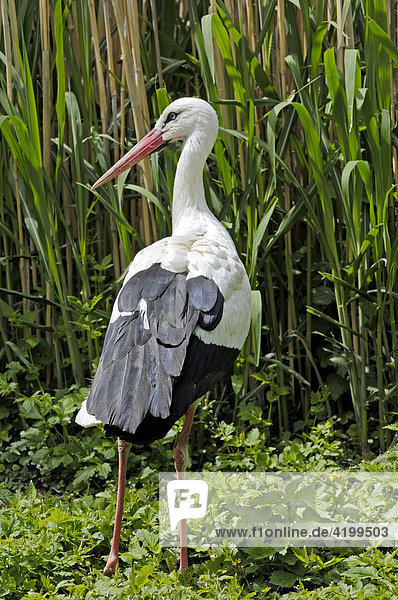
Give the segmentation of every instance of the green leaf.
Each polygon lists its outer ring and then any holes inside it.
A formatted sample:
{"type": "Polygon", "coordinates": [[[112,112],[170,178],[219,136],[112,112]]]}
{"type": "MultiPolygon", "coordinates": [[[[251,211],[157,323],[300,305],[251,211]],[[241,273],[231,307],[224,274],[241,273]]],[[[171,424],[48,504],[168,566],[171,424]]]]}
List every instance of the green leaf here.
{"type": "Polygon", "coordinates": [[[396,46],[391,39],[380,26],[376,21],[369,19],[367,23],[367,28],[383,47],[387,52],[396,65],[398,66],[398,50],[396,46]]]}
{"type": "Polygon", "coordinates": [[[252,298],[252,311],[251,322],[252,340],[253,352],[255,359],[255,364],[258,366],[261,349],[261,338],[262,316],[262,301],[261,294],[259,290],[252,290],[251,294],[252,298]]]}
{"type": "Polygon", "coordinates": [[[243,83],[242,74],[236,67],[234,62],[230,40],[226,29],[218,14],[212,14],[212,21],[211,19],[212,29],[216,42],[223,58],[226,70],[229,78],[233,86],[237,101],[243,106],[246,104],[246,92],[243,83]]]}
{"type": "Polygon", "coordinates": [[[297,576],[293,573],[286,571],[278,570],[273,571],[269,580],[272,584],[277,586],[284,587],[288,588],[293,586],[297,579],[297,576]]]}
{"type": "Polygon", "coordinates": [[[213,43],[212,22],[213,14],[204,15],[201,20],[201,24],[204,48],[209,66],[211,77],[214,84],[215,82],[215,77],[214,54],[213,43]]]}
{"type": "Polygon", "coordinates": [[[352,264],[348,267],[347,273],[350,278],[354,277],[358,271],[360,265],[363,258],[370,247],[374,244],[378,234],[380,226],[371,229],[368,233],[363,240],[358,254],[356,258],[352,264]]]}
{"type": "Polygon", "coordinates": [[[57,96],[55,108],[56,108],[58,131],[58,137],[59,141],[56,168],[56,178],[58,189],[60,188],[60,170],[62,162],[65,124],[65,71],[64,52],[63,39],[64,23],[61,0],[56,0],[54,11],[54,33],[56,48],[56,52],[55,61],[57,73],[57,96]]]}
{"type": "Polygon", "coordinates": [[[313,38],[311,53],[311,65],[312,77],[315,78],[318,74],[318,69],[321,55],[322,47],[326,31],[329,25],[329,24],[326,20],[319,25],[313,38]]]}

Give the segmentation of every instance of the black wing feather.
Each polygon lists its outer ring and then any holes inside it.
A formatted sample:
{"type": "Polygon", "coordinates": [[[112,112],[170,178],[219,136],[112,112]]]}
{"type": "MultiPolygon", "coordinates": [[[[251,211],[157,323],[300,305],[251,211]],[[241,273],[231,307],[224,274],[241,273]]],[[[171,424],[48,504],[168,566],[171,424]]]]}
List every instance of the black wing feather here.
{"type": "Polygon", "coordinates": [[[193,304],[199,311],[206,312],[210,311],[214,306],[217,300],[218,287],[214,285],[213,281],[200,275],[199,277],[193,278],[187,280],[187,289],[193,304]]]}
{"type": "MultiPolygon", "coordinates": [[[[87,411],[109,426],[125,439],[129,436],[137,443],[142,443],[145,422],[150,428],[149,436],[161,437],[165,425],[167,429],[182,415],[193,401],[207,391],[225,369],[225,358],[230,363],[230,354],[216,345],[211,353],[207,352],[210,345],[202,343],[192,334],[197,324],[208,330],[214,329],[222,318],[224,299],[214,281],[201,277],[187,279],[185,273],[173,273],[156,264],[145,271],[137,273],[127,281],[118,296],[117,305],[121,314],[108,328],[100,361],[88,398],[87,411]],[[206,351],[197,356],[199,342],[206,347],[206,351]]],[[[232,355],[236,356],[238,350],[232,349],[232,355]]]]}
{"type": "Polygon", "coordinates": [[[174,423],[188,410],[189,406],[195,399],[199,398],[212,388],[220,378],[233,364],[239,353],[239,349],[231,348],[226,348],[212,344],[206,344],[193,334],[190,339],[183,369],[180,376],[173,381],[173,393],[169,416],[164,419],[155,417],[148,411],[134,434],[112,425],[105,425],[107,435],[117,436],[136,445],[147,445],[155,440],[165,436],[174,423]]]}

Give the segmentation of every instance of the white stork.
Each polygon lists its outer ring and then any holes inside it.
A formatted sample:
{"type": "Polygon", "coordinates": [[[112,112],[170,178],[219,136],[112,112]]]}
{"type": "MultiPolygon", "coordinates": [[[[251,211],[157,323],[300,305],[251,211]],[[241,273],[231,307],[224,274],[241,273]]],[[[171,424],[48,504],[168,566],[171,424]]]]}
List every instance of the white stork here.
{"type": "MultiPolygon", "coordinates": [[[[218,134],[218,119],[215,111],[206,101],[194,98],[179,98],[165,109],[152,130],[94,184],[95,188],[109,181],[156,150],[175,140],[184,140],[175,176],[172,210],[172,235],[156,242],[138,253],[130,266],[114,306],[99,365],[88,396],[75,420],[81,425],[90,426],[102,421],[108,434],[118,436],[119,472],[116,514],[111,550],[103,573],[112,575],[117,567],[128,453],[132,445],[146,445],[163,436],[182,415],[187,414],[174,453],[174,459],[177,476],[181,477],[186,466],[188,454],[188,438],[195,410],[199,400],[234,362],[248,334],[251,316],[251,294],[249,280],[229,234],[207,207],[203,185],[203,168],[218,134]]],[[[180,570],[187,568],[186,531],[182,521],[180,570]]]]}

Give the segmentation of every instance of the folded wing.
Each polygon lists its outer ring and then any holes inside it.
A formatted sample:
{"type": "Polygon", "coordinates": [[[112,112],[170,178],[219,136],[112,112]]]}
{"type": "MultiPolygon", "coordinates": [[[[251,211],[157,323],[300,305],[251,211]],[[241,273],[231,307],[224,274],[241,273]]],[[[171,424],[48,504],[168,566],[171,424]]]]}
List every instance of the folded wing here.
{"type": "Polygon", "coordinates": [[[204,385],[214,380],[214,365],[208,364],[203,357],[198,357],[196,373],[193,352],[198,342],[193,343],[192,335],[197,325],[206,330],[213,330],[222,319],[224,299],[214,281],[201,276],[187,279],[186,273],[175,273],[155,264],[149,268],[136,274],[126,282],[116,300],[118,312],[117,318],[111,322],[107,331],[100,361],[87,401],[87,411],[102,422],[133,436],[145,417],[169,421],[171,414],[183,413],[195,398],[185,397],[183,411],[171,409],[174,388],[181,387],[181,373],[188,368],[190,379],[197,382],[186,391],[188,396],[197,395],[195,391],[203,393],[204,385]]]}

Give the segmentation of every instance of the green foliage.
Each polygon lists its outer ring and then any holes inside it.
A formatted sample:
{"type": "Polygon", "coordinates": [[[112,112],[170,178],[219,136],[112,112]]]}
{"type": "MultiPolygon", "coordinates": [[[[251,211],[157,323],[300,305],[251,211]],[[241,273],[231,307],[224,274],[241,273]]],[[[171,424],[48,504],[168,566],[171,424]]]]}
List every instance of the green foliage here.
{"type": "MultiPolygon", "coordinates": [[[[159,547],[157,539],[157,477],[151,466],[172,464],[171,452],[159,458],[160,445],[153,447],[151,453],[131,454],[122,533],[120,566],[116,577],[110,581],[99,573],[109,549],[115,501],[115,482],[108,473],[106,484],[102,478],[104,474],[95,470],[94,454],[104,466],[108,460],[114,473],[116,444],[91,431],[84,431],[52,447],[50,434],[39,442],[40,436],[35,437],[35,430],[43,431],[44,424],[70,425],[71,411],[82,397],[76,391],[56,400],[47,399],[42,410],[36,403],[36,398],[24,400],[24,413],[29,422],[35,423],[24,432],[34,446],[32,453],[19,446],[20,454],[16,457],[17,445],[4,449],[2,456],[5,465],[14,452],[13,463],[21,468],[13,471],[14,485],[22,474],[25,478],[36,469],[36,486],[32,481],[24,490],[12,491],[3,484],[0,488],[0,560],[2,597],[11,599],[56,597],[61,598],[162,598],[171,592],[178,598],[221,598],[230,599],[259,598],[344,598],[344,592],[355,598],[369,598],[378,591],[392,598],[398,582],[395,553],[371,549],[363,551],[341,550],[252,548],[243,550],[215,548],[208,552],[190,550],[191,565],[185,576],[178,575],[178,551],[159,547]],[[69,480],[71,489],[80,489],[79,474],[86,469],[85,494],[65,493],[69,480]],[[34,457],[42,448],[47,450],[41,462],[50,468],[39,468],[34,457]],[[71,457],[64,461],[59,457],[71,457]]],[[[313,428],[310,434],[282,444],[279,450],[268,448],[273,468],[280,470],[336,468],[341,443],[328,422],[313,428]]],[[[211,437],[211,444],[218,454],[231,457],[223,466],[231,468],[236,450],[245,446],[250,458],[258,435],[258,410],[248,402],[241,411],[242,422],[250,424],[246,435],[238,439],[237,431],[226,433],[226,427],[221,428],[223,445],[211,437]]],[[[200,420],[212,422],[211,410],[203,409],[200,420]]],[[[395,461],[388,459],[383,468],[391,468],[395,461]]],[[[8,477],[4,483],[12,484],[8,477]]]]}
{"type": "MultiPolygon", "coordinates": [[[[52,397],[48,394],[19,397],[20,413],[26,424],[18,439],[2,445],[0,453],[3,482],[0,488],[0,560],[2,597],[11,599],[56,597],[61,598],[160,598],[171,592],[180,598],[204,598],[221,597],[226,599],[263,598],[320,598],[343,597],[343,590],[366,599],[375,588],[390,594],[398,582],[394,569],[398,562],[392,554],[374,550],[323,550],[252,548],[243,550],[214,548],[210,551],[190,550],[191,567],[183,577],[178,574],[178,551],[160,548],[157,539],[157,472],[172,467],[172,449],[178,426],[166,438],[139,452],[132,452],[129,458],[128,483],[122,532],[120,568],[112,581],[100,575],[100,569],[109,549],[115,503],[116,451],[115,440],[105,438],[100,428],[84,430],[74,425],[72,419],[87,390],[69,390],[52,397]]],[[[347,451],[343,452],[344,438],[330,421],[319,421],[307,432],[279,442],[270,438],[270,423],[261,418],[261,408],[251,399],[241,404],[237,424],[218,422],[214,416],[214,399],[200,407],[192,452],[193,469],[258,470],[319,470],[344,467],[347,451]]],[[[369,470],[398,469],[397,448],[375,463],[364,463],[358,466],[369,470]]],[[[274,367],[262,375],[270,404],[275,406],[279,400],[274,367]]],[[[15,388],[5,377],[1,379],[3,394],[15,394],[15,388]]]]}
{"type": "Polygon", "coordinates": [[[85,488],[96,475],[99,480],[106,480],[117,453],[111,440],[103,440],[103,436],[99,430],[93,432],[91,437],[80,438],[70,432],[71,421],[87,393],[85,389],[71,391],[63,396],[60,392],[55,398],[47,394],[36,393],[31,397],[18,397],[19,413],[28,425],[20,433],[19,439],[3,445],[0,470],[5,481],[14,484],[18,481],[20,486],[28,479],[41,480],[43,485],[48,487],[51,483],[63,489],[77,490],[85,488]]]}
{"type": "Polygon", "coordinates": [[[156,473],[172,463],[172,449],[178,425],[160,442],[131,455],[121,569],[113,582],[101,576],[97,567],[108,550],[114,501],[116,446],[99,428],[83,432],[72,422],[97,363],[113,300],[128,262],[143,245],[171,233],[170,200],[177,155],[172,148],[151,157],[151,165],[94,194],[89,186],[137,139],[137,113],[148,128],[172,98],[196,94],[212,102],[220,117],[220,134],[206,166],[205,189],[208,204],[229,231],[247,268],[253,291],[252,331],[232,374],[206,398],[196,420],[192,458],[194,467],[220,470],[324,470],[359,464],[357,445],[366,457],[383,452],[377,461],[361,463],[368,470],[397,469],[396,430],[397,371],[396,350],[398,235],[396,225],[397,144],[394,103],[398,54],[390,33],[396,31],[396,14],[381,1],[354,0],[326,14],[326,2],[222,2],[184,2],[138,2],[139,24],[127,18],[129,41],[140,61],[134,76],[143,74],[141,91],[132,94],[127,74],[132,56],[119,47],[126,26],[118,27],[110,2],[8,1],[2,3],[0,43],[0,362],[0,457],[1,489],[0,596],[7,598],[163,598],[171,592],[178,598],[356,599],[397,597],[396,557],[388,552],[229,550],[191,553],[195,563],[184,578],[176,573],[177,555],[156,546],[156,473]],[[158,88],[160,63],[164,87],[158,88]]]}
{"type": "Polygon", "coordinates": [[[0,264],[0,334],[4,348],[0,352],[3,367],[18,359],[28,376],[14,375],[22,394],[84,385],[98,361],[112,301],[126,265],[143,245],[170,232],[170,200],[177,155],[172,148],[151,157],[150,168],[137,171],[94,193],[89,187],[136,137],[139,119],[154,120],[171,99],[185,94],[200,95],[214,104],[220,118],[220,133],[206,167],[205,190],[209,206],[230,231],[247,269],[253,289],[252,330],[232,379],[236,407],[258,385],[250,376],[250,364],[262,371],[271,362],[277,365],[278,405],[272,420],[277,421],[280,439],[298,419],[306,423],[312,416],[311,393],[328,386],[327,415],[355,421],[356,438],[364,455],[389,445],[388,415],[397,397],[395,358],[398,238],[394,218],[395,192],[393,150],[396,139],[391,112],[392,61],[396,69],[398,54],[388,35],[388,14],[381,2],[375,11],[369,2],[346,3],[342,15],[334,14],[325,22],[324,3],[284,2],[285,22],[276,20],[276,2],[233,3],[217,0],[210,12],[208,2],[181,4],[156,2],[160,57],[157,53],[151,9],[147,15],[141,2],[136,5],[142,17],[137,40],[134,20],[129,20],[129,38],[136,43],[134,60],[141,60],[146,95],[127,97],[120,65],[114,61],[108,38],[112,38],[114,57],[123,34],[118,25],[106,31],[100,4],[49,3],[55,26],[52,30],[37,2],[17,12],[17,32],[12,47],[7,45],[7,31],[14,27],[12,12],[4,17],[4,35],[0,39],[0,143],[2,148],[0,218],[3,258],[0,264]],[[45,86],[46,56],[44,37],[47,32],[50,44],[50,81],[45,86]],[[350,27],[350,46],[336,54],[344,27],[350,27]],[[165,86],[157,89],[159,63],[165,86]]]}

